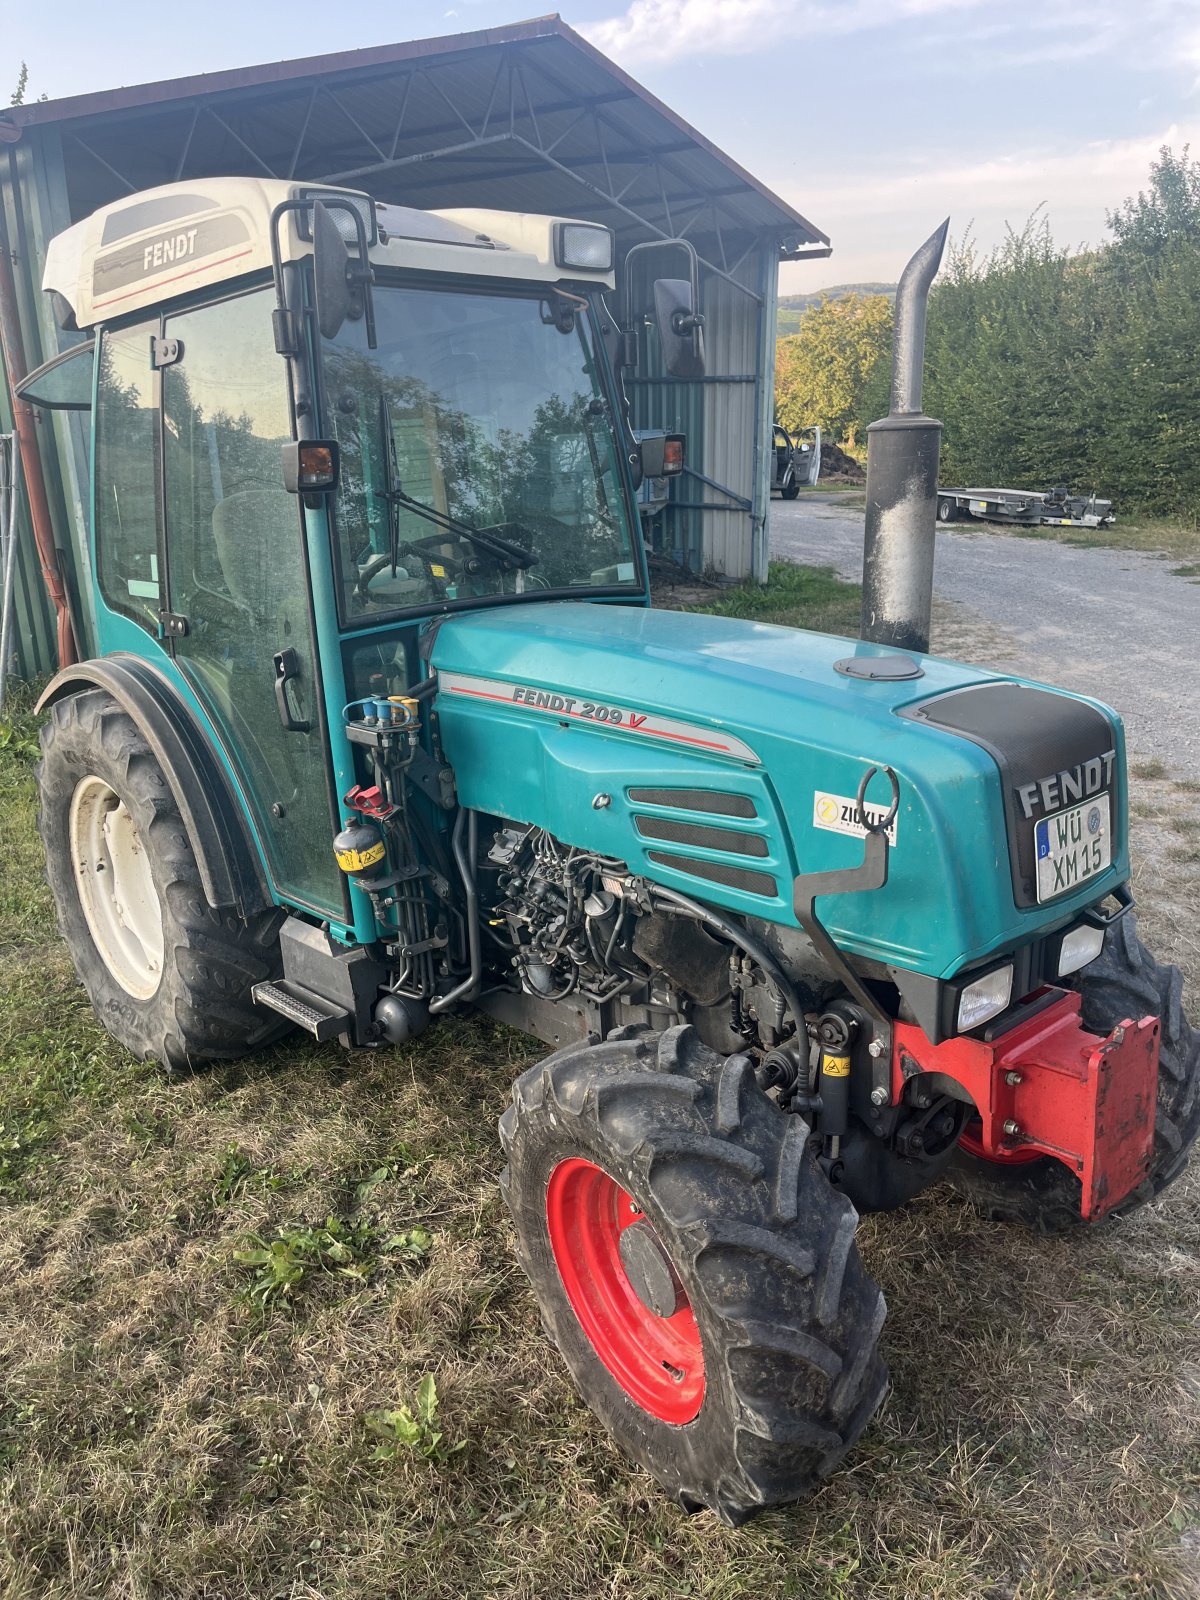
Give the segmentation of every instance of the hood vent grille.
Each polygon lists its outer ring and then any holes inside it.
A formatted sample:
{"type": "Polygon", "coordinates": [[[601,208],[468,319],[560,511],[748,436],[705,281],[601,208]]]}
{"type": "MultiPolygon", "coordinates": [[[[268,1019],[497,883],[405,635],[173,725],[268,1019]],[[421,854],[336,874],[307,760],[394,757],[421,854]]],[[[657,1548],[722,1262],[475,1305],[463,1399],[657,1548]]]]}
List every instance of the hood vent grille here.
{"type": "Polygon", "coordinates": [[[650,850],[646,857],[657,864],[685,874],[749,894],[766,898],[775,898],[777,894],[776,880],[769,874],[735,866],[675,855],[664,851],[650,850]]]}
{"type": "Polygon", "coordinates": [[[766,858],[769,854],[768,840],[762,835],[673,819],[638,815],[634,819],[638,833],[643,837],[679,844],[690,847],[714,850],[732,854],[766,858]]]}
{"type": "Polygon", "coordinates": [[[638,788],[627,791],[633,803],[754,820],[758,815],[753,799],[743,795],[694,789],[638,788]]]}

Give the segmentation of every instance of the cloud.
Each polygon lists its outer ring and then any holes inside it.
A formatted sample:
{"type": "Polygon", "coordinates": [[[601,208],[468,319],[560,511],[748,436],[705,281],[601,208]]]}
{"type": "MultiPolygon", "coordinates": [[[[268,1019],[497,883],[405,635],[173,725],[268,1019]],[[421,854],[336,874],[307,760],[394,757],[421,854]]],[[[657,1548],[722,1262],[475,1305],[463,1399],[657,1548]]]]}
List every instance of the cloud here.
{"type": "Polygon", "coordinates": [[[772,48],[782,25],[790,29],[813,28],[825,34],[845,34],[942,12],[977,8],[990,0],[831,0],[632,0],[624,14],[581,26],[580,31],[600,50],[631,65],[672,60],[691,55],[715,55],[772,48]]]}
{"type": "MultiPolygon", "coordinates": [[[[836,184],[799,186],[789,178],[764,173],[765,180],[833,238],[834,259],[821,269],[827,281],[892,280],[919,243],[945,215],[950,214],[953,234],[961,239],[969,227],[985,251],[1002,238],[1007,224],[1020,229],[1035,209],[1043,205],[1055,240],[1066,245],[1096,244],[1105,238],[1105,214],[1147,185],[1150,166],[1165,143],[1179,152],[1186,143],[1200,149],[1200,114],[1135,137],[1044,147],[1031,145],[976,161],[952,162],[897,153],[884,176],[874,166],[859,171],[839,169],[836,184]]],[[[784,268],[784,292],[815,286],[812,269],[784,268]]]]}
{"type": "Polygon", "coordinates": [[[782,36],[803,31],[814,39],[905,26],[910,40],[921,47],[971,47],[988,70],[1118,55],[1200,65],[1200,30],[1196,26],[1196,0],[1142,0],[1136,7],[1123,0],[630,0],[624,12],[581,26],[580,31],[600,50],[634,68],[695,56],[715,56],[773,50],[782,36]],[[970,12],[970,21],[955,14],[970,12]]]}

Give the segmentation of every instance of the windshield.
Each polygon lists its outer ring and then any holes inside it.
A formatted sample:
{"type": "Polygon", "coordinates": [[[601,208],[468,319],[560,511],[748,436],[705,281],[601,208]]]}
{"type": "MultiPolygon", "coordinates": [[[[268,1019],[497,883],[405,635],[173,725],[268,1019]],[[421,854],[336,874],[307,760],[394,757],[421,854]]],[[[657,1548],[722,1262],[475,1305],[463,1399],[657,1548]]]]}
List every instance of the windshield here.
{"type": "Polygon", "coordinates": [[[603,393],[586,312],[564,319],[561,298],[384,286],[374,292],[378,346],[368,351],[363,321],[349,322],[323,348],[326,402],[342,457],[335,522],[343,619],[352,624],[406,608],[495,596],[639,586],[609,407],[603,393]]]}

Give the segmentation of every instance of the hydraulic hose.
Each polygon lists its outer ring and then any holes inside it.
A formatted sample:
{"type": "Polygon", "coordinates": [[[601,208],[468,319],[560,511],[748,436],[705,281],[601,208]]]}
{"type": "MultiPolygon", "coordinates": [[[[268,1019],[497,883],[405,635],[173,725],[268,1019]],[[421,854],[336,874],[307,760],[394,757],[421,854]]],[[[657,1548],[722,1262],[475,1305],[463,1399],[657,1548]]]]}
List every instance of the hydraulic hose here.
{"type": "Polygon", "coordinates": [[[804,1008],[796,989],[761,943],[733,920],[678,891],[654,883],[651,890],[653,898],[665,900],[690,915],[708,923],[719,931],[730,941],[745,951],[782,993],[792,1014],[798,1035],[804,1030],[804,1008]]]}
{"type": "Polygon", "coordinates": [[[478,813],[464,808],[456,820],[452,838],[452,849],[463,883],[466,903],[465,914],[468,941],[469,969],[467,977],[448,993],[431,1000],[429,1010],[431,1015],[439,1014],[460,1001],[473,998],[479,987],[482,974],[482,958],[475,869],[478,841],[478,813]],[[464,830],[467,834],[467,845],[464,853],[462,839],[464,830]]]}

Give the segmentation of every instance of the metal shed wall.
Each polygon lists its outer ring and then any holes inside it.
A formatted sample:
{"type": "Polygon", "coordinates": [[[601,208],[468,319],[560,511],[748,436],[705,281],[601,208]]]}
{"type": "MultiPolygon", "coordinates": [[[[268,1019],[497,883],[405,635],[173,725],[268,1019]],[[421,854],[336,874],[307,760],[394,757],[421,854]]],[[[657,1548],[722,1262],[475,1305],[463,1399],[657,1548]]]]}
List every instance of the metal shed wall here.
{"type": "MultiPolygon", "coordinates": [[[[828,252],[825,236],[553,16],[506,28],[257,67],[21,107],[0,114],[0,246],[13,254],[27,364],[32,367],[72,341],[55,329],[38,288],[45,245],[53,234],[102,204],[141,188],[194,176],[246,172],[350,184],[413,206],[472,205],[579,215],[614,227],[621,251],[646,239],[686,236],[699,253],[710,372],[702,385],[676,385],[658,370],[657,341],[643,341],[644,357],[630,388],[636,426],[667,426],[689,434],[689,475],[672,486],[672,504],[651,529],[655,546],[694,571],[708,566],[733,578],[766,576],[767,449],[774,375],[774,306],[778,260],[828,252]]],[[[79,419],[58,416],[39,421],[57,541],[83,541],[86,436],[79,419]]],[[[28,527],[21,538],[21,669],[29,674],[54,665],[28,527]]],[[[72,596],[81,647],[88,644],[87,595],[72,596]]],[[[664,255],[654,270],[671,275],[681,270],[664,255]]]]}

